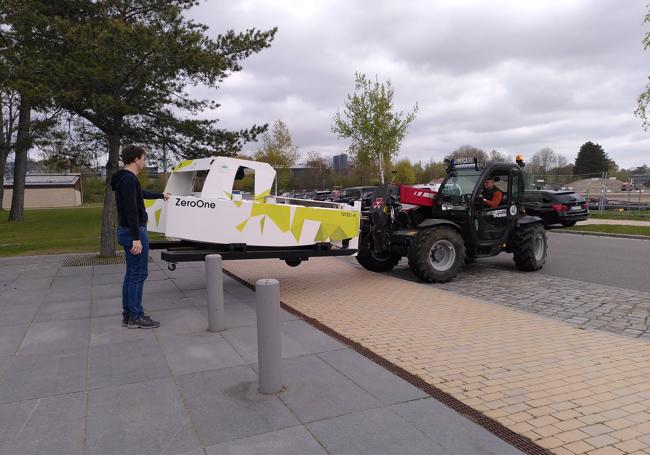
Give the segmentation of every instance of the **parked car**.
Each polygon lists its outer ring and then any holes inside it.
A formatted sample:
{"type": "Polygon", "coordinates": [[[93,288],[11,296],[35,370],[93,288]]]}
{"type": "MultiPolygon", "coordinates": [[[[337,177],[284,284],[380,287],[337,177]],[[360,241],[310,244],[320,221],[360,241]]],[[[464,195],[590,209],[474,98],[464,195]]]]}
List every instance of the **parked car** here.
{"type": "Polygon", "coordinates": [[[365,198],[368,198],[373,196],[378,187],[374,186],[362,186],[358,187],[354,187],[346,188],[342,189],[339,196],[336,200],[336,202],[340,202],[351,203],[357,200],[361,200],[365,198]]]}
{"type": "Polygon", "coordinates": [[[315,192],[314,200],[321,201],[331,201],[332,199],[332,192],[327,190],[323,191],[319,191],[321,190],[315,192]]]}
{"type": "Polygon", "coordinates": [[[527,214],[540,217],[543,221],[546,228],[549,229],[562,226],[567,227],[575,225],[579,221],[583,221],[588,218],[589,212],[586,200],[581,196],[573,191],[559,191],[541,190],[539,191],[526,191],[524,195],[524,202],[523,206],[527,214]]]}

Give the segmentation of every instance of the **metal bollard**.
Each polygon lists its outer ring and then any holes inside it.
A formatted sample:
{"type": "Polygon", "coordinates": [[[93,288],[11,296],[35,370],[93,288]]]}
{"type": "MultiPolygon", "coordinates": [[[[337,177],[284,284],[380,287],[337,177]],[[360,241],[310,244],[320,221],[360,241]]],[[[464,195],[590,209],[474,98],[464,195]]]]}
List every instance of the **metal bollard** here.
{"type": "Polygon", "coordinates": [[[280,295],[279,282],[274,279],[261,279],[256,282],[257,320],[258,358],[259,392],[266,394],[278,393],[282,389],[281,366],[281,343],[280,320],[280,295]]]}
{"type": "Polygon", "coordinates": [[[210,254],[205,257],[206,277],[208,308],[208,331],[213,332],[223,331],[225,327],[223,281],[222,258],[220,254],[210,254]]]}

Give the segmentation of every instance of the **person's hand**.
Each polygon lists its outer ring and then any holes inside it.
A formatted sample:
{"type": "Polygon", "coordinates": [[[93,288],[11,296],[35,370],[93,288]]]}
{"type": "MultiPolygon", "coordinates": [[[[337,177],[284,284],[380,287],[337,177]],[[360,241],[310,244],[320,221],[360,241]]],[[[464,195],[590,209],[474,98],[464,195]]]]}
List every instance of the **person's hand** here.
{"type": "Polygon", "coordinates": [[[141,254],[142,250],[142,244],[140,240],[134,240],[130,252],[135,255],[137,255],[141,254]]]}
{"type": "Polygon", "coordinates": [[[165,192],[163,194],[163,198],[166,202],[171,196],[171,193],[165,192]]]}

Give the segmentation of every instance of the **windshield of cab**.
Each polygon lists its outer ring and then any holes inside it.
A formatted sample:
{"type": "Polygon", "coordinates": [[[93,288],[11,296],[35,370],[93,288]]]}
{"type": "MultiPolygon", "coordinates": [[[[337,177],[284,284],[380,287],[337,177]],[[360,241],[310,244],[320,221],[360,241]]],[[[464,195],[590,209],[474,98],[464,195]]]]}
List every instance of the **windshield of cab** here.
{"type": "Polygon", "coordinates": [[[469,169],[456,169],[450,172],[447,178],[443,183],[439,190],[442,195],[446,195],[450,197],[451,201],[461,201],[463,195],[471,195],[475,187],[480,176],[480,172],[476,170],[473,167],[469,169]]]}

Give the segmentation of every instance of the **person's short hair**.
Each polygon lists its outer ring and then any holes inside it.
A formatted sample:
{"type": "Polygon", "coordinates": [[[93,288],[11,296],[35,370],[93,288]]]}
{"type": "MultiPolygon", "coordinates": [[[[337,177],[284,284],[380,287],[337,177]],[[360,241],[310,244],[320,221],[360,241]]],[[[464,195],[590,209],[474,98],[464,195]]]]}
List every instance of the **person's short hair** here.
{"type": "Polygon", "coordinates": [[[122,155],[121,153],[123,164],[127,165],[133,162],[137,159],[142,157],[145,153],[145,149],[143,147],[132,144],[129,144],[122,149],[122,155]]]}

